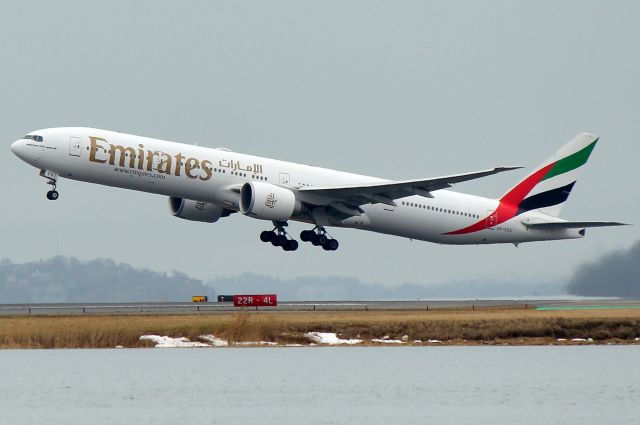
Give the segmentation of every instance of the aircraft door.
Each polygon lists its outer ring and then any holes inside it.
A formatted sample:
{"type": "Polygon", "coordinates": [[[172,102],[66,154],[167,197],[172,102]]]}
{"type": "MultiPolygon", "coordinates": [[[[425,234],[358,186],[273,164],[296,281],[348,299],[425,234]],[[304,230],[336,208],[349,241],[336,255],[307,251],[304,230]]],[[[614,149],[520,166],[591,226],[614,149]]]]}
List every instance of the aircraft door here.
{"type": "Polygon", "coordinates": [[[283,185],[289,185],[290,179],[289,174],[287,173],[280,173],[280,184],[283,185]]]}
{"type": "Polygon", "coordinates": [[[497,214],[497,210],[490,210],[486,213],[488,213],[488,215],[486,219],[486,227],[489,228],[496,226],[497,224],[498,219],[497,214]]]}
{"type": "Polygon", "coordinates": [[[77,137],[73,136],[71,137],[70,138],[69,151],[69,155],[72,156],[80,157],[81,156],[82,146],[82,141],[80,137],[77,137]]]}

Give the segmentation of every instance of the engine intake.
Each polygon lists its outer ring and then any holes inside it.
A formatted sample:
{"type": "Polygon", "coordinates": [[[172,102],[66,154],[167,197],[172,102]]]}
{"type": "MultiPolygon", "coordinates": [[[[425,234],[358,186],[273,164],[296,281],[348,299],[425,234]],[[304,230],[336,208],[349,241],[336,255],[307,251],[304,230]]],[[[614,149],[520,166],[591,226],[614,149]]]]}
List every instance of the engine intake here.
{"type": "Polygon", "coordinates": [[[299,213],[301,209],[301,204],[292,191],[288,189],[268,183],[262,182],[248,182],[242,186],[240,194],[240,209],[243,214],[259,219],[281,221],[285,221],[291,218],[295,214],[299,213]]]}
{"type": "Polygon", "coordinates": [[[224,217],[229,215],[224,208],[215,204],[201,201],[197,201],[174,197],[169,197],[169,202],[170,210],[173,216],[183,219],[193,221],[212,223],[216,222],[219,218],[224,217]]]}

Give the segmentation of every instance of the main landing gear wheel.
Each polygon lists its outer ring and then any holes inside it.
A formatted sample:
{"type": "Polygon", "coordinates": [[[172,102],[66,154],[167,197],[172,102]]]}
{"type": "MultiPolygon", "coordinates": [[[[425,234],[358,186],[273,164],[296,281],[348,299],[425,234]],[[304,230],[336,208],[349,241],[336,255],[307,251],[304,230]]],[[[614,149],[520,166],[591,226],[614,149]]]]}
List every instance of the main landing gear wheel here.
{"type": "Polygon", "coordinates": [[[333,251],[337,250],[339,246],[339,242],[335,239],[327,239],[322,245],[323,249],[329,251],[333,251]]]}
{"type": "Polygon", "coordinates": [[[311,242],[315,246],[322,246],[324,250],[329,251],[334,251],[338,249],[339,245],[338,241],[330,237],[327,233],[323,226],[318,226],[312,230],[305,230],[301,232],[300,237],[303,242],[311,242]]]}
{"type": "Polygon", "coordinates": [[[275,226],[273,230],[269,231],[265,231],[261,232],[260,236],[260,240],[266,243],[270,242],[273,246],[280,247],[285,251],[294,251],[298,249],[298,242],[289,236],[289,235],[283,227],[286,226],[286,222],[284,223],[274,223],[275,226]]]}

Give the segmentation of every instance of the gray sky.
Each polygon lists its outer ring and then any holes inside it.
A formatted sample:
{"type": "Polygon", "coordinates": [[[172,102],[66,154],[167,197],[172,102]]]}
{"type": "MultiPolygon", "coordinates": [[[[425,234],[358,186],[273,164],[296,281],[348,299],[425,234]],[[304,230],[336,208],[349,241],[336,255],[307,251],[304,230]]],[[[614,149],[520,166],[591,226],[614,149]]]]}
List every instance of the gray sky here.
{"type": "MultiPolygon", "coordinates": [[[[340,251],[329,253],[304,245],[296,253],[285,253],[257,240],[267,223],[237,215],[213,224],[190,223],[170,216],[165,197],[63,180],[59,202],[45,200],[46,184],[34,169],[10,154],[9,143],[33,129],[60,126],[89,126],[214,147],[223,146],[243,152],[395,179],[425,177],[476,170],[496,165],[535,165],[580,131],[598,132],[602,139],[563,212],[564,219],[609,219],[639,223],[638,176],[640,89],[639,2],[302,2],[34,2],[4,1],[0,7],[0,135],[6,148],[0,156],[0,169],[4,198],[0,214],[2,233],[0,256],[23,261],[63,254],[86,259],[108,257],[157,270],[180,270],[202,279],[251,271],[279,277],[343,275],[394,286],[402,282],[435,283],[467,279],[530,280],[568,278],[576,266],[611,249],[626,248],[638,238],[638,227],[589,231],[585,240],[498,246],[448,247],[359,231],[338,229],[332,232],[341,242],[340,251]]],[[[518,171],[456,186],[457,191],[498,197],[528,171],[518,171]]],[[[294,235],[305,227],[292,223],[294,235]]]]}

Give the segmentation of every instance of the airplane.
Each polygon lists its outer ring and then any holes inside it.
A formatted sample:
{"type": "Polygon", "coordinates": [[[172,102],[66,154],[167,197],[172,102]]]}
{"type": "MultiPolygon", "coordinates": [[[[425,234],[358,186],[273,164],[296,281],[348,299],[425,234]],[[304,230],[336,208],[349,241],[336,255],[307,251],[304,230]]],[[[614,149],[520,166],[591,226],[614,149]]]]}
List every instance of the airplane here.
{"type": "Polygon", "coordinates": [[[594,134],[580,133],[499,198],[493,199],[445,190],[455,184],[523,167],[502,167],[446,176],[405,180],[390,180],[239,153],[223,148],[210,148],[91,128],[64,127],[45,129],[31,132],[11,145],[12,153],[36,168],[52,187],[47,193],[48,200],[58,200],[57,182],[63,178],[168,196],[170,214],[181,219],[210,223],[238,212],[249,217],[272,222],[273,228],[260,233],[260,240],[287,251],[298,250],[298,242],[286,230],[289,220],[305,223],[314,227],[300,232],[300,240],[334,252],[340,243],[327,232],[327,227],[352,228],[436,243],[457,245],[510,243],[516,245],[526,242],[583,238],[586,228],[624,225],[624,223],[603,221],[565,221],[558,216],[598,140],[594,134]]]}

